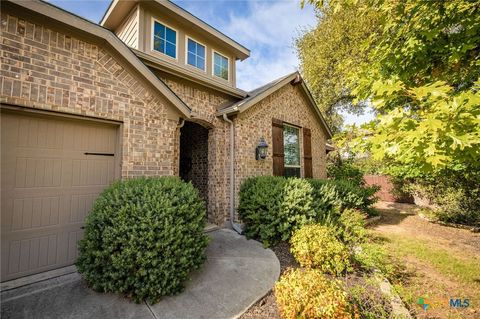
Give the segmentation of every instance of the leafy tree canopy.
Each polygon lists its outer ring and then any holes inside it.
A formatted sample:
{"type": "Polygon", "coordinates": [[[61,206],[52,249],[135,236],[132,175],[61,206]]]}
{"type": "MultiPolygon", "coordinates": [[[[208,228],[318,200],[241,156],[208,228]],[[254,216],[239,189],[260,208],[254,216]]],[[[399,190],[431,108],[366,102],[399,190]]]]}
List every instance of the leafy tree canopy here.
{"type": "Polygon", "coordinates": [[[366,10],[363,15],[358,15],[358,6],[351,6],[341,10],[335,11],[328,7],[322,8],[317,13],[319,22],[317,26],[296,40],[297,51],[301,64],[301,70],[318,105],[326,115],[327,120],[334,131],[338,132],[344,119],[337,113],[341,110],[347,110],[352,113],[360,114],[364,108],[363,100],[352,105],[353,98],[347,78],[351,68],[355,68],[360,64],[370,61],[368,52],[361,47],[372,34],[374,30],[378,32],[380,14],[375,10],[366,10]]]}
{"type": "MultiPolygon", "coordinates": [[[[370,101],[379,115],[375,121],[363,127],[365,134],[357,139],[357,144],[370,151],[375,159],[389,161],[393,172],[407,176],[415,176],[440,172],[445,169],[451,170],[480,169],[480,81],[480,3],[476,1],[459,0],[455,1],[381,0],[312,0],[320,15],[337,17],[354,9],[359,17],[371,16],[374,11],[377,18],[369,36],[351,46],[353,51],[360,53],[353,58],[341,53],[338,62],[346,72],[341,74],[341,79],[350,94],[356,98],[352,102],[370,101]],[[358,56],[367,58],[357,60],[358,56]]],[[[312,59],[302,63],[317,63],[312,59]]]]}

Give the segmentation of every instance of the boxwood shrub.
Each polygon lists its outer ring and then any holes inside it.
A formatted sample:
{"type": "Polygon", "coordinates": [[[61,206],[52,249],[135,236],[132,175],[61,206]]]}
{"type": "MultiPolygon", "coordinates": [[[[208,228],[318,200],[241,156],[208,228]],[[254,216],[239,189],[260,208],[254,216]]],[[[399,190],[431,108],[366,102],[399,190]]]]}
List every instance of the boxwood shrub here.
{"type": "Polygon", "coordinates": [[[204,233],[206,214],[205,205],[192,185],[171,177],[162,177],[158,178],[141,178],[115,182],[100,195],[86,220],[85,235],[79,244],[79,257],[76,265],[91,288],[98,291],[123,293],[137,302],[144,300],[155,303],[162,296],[176,293],[182,290],[182,283],[188,278],[189,272],[201,266],[205,258],[205,250],[209,239],[204,233]]]}
{"type": "Polygon", "coordinates": [[[281,240],[289,240],[293,231],[308,223],[325,221],[326,217],[337,219],[345,209],[354,209],[362,211],[368,214],[372,213],[371,205],[376,201],[374,195],[377,189],[356,185],[352,182],[344,180],[325,180],[290,178],[267,176],[247,178],[242,184],[240,192],[240,201],[238,209],[240,217],[245,224],[245,233],[247,237],[261,240],[267,247],[281,240]]]}
{"type": "Polygon", "coordinates": [[[274,244],[280,240],[288,240],[293,230],[301,226],[314,220],[315,214],[313,207],[313,190],[310,184],[304,180],[300,179],[286,179],[282,177],[264,176],[249,178],[242,184],[240,192],[239,214],[242,220],[245,224],[244,232],[248,238],[255,238],[260,240],[267,246],[274,244]]]}
{"type": "Polygon", "coordinates": [[[377,200],[375,194],[378,190],[378,186],[373,186],[357,185],[355,182],[347,180],[326,180],[310,179],[309,182],[314,189],[315,196],[315,200],[319,202],[327,202],[339,206],[341,212],[342,211],[348,208],[360,210],[370,215],[374,215],[375,211],[371,207],[377,200]]]}

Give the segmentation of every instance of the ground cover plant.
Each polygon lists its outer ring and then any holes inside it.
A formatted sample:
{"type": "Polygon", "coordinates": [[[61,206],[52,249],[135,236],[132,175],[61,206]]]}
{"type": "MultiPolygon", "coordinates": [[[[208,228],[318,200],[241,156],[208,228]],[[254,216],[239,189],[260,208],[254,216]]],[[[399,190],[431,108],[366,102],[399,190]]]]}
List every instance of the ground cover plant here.
{"type": "Polygon", "coordinates": [[[97,291],[122,293],[137,302],[144,300],[154,303],[162,296],[174,294],[182,290],[183,284],[192,270],[200,267],[205,259],[205,250],[209,239],[204,233],[206,214],[205,205],[195,188],[190,184],[173,177],[162,177],[158,178],[144,178],[116,181],[99,196],[86,220],[85,235],[79,244],[79,257],[76,265],[90,287],[97,291]]]}

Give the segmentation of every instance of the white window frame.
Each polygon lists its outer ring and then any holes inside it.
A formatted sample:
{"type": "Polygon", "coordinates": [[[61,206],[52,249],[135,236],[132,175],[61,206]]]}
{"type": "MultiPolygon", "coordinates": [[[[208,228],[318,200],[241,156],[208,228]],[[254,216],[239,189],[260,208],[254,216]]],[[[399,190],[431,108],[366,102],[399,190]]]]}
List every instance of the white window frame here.
{"type": "MultiPolygon", "coordinates": [[[[284,128],[286,126],[296,129],[298,132],[298,138],[299,156],[299,165],[288,165],[284,163],[284,167],[291,168],[300,168],[301,171],[301,161],[302,157],[301,152],[302,152],[301,145],[300,137],[301,131],[301,127],[296,126],[294,125],[283,123],[284,128]]],[[[285,153],[285,145],[284,141],[282,141],[284,144],[284,155],[285,153]]],[[[300,174],[301,176],[301,172],[300,170],[300,174]]]]}
{"type": "Polygon", "coordinates": [[[226,55],[216,50],[212,50],[212,75],[214,78],[219,79],[223,81],[229,82],[231,77],[230,70],[230,58],[226,55]],[[216,53],[227,59],[227,79],[225,79],[219,76],[215,75],[215,60],[214,62],[215,53],[216,53]]]}
{"type": "Polygon", "coordinates": [[[187,35],[185,41],[185,65],[198,71],[205,73],[207,73],[207,57],[208,55],[207,46],[203,43],[199,41],[198,41],[192,37],[187,35]],[[189,39],[203,46],[204,46],[205,50],[204,65],[204,70],[201,69],[188,63],[188,41],[189,39]]]}
{"type": "Polygon", "coordinates": [[[179,37],[179,33],[177,29],[169,25],[154,17],[152,17],[151,28],[151,34],[150,38],[151,46],[151,52],[154,52],[155,54],[159,54],[168,58],[174,60],[178,61],[178,55],[179,37]],[[176,37],[175,42],[176,40],[175,49],[175,58],[170,56],[165,53],[155,50],[154,45],[154,32],[155,22],[157,22],[163,25],[164,26],[169,28],[175,31],[176,37]]]}

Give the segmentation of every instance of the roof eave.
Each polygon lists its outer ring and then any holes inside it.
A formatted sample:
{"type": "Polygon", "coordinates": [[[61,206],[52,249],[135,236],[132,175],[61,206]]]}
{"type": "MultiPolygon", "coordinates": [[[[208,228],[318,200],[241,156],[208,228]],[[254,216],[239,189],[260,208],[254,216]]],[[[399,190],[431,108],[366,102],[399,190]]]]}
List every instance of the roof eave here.
{"type": "MultiPolygon", "coordinates": [[[[184,9],[168,0],[154,0],[155,3],[172,12],[182,19],[187,21],[218,39],[221,42],[232,50],[235,54],[236,59],[244,60],[250,56],[250,50],[213,27],[207,23],[203,21],[184,9]]],[[[119,12],[115,13],[117,8],[122,0],[112,0],[106,12],[100,22],[100,25],[110,29],[117,27],[109,24],[109,21],[119,12]]],[[[141,0],[128,0],[129,5],[133,7],[137,3],[141,2],[141,0]]],[[[125,15],[128,14],[129,10],[126,10],[125,15]]]]}
{"type": "Polygon", "coordinates": [[[305,82],[301,78],[300,72],[294,72],[283,80],[277,83],[271,87],[262,92],[253,98],[249,100],[245,101],[240,101],[229,107],[222,110],[217,111],[216,115],[221,116],[224,114],[230,115],[244,112],[246,110],[252,106],[256,104],[282,87],[289,83],[292,83],[292,81],[296,81],[297,85],[301,85],[310,103],[318,116],[324,127],[327,134],[327,139],[331,139],[333,135],[331,130],[313,98],[305,82]]]}

